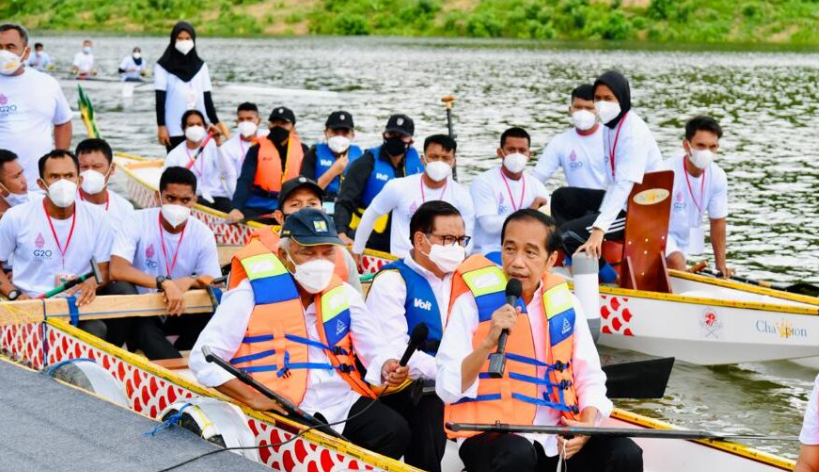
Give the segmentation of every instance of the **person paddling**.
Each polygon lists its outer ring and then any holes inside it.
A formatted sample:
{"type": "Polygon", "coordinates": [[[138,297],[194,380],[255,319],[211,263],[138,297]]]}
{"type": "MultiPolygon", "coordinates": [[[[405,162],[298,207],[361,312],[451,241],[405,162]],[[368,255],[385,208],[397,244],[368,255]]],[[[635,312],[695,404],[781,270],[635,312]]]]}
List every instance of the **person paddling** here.
{"type": "Polygon", "coordinates": [[[53,69],[54,68],[54,64],[48,53],[44,52],[44,44],[39,42],[34,44],[34,50],[26,62],[26,66],[42,72],[53,69]]]}
{"type": "Polygon", "coordinates": [[[71,69],[71,73],[82,79],[97,75],[97,71],[95,68],[95,59],[93,53],[93,44],[91,40],[84,40],[83,42],[81,51],[75,54],[71,69]]]}
{"type": "Polygon", "coordinates": [[[140,47],[135,47],[132,52],[132,54],[124,57],[119,66],[118,71],[121,75],[122,80],[128,82],[141,82],[143,77],[147,72],[147,66],[146,62],[142,56],[142,51],[140,47]]]}
{"type": "Polygon", "coordinates": [[[202,115],[207,115],[209,121],[219,127],[225,137],[230,137],[227,128],[219,121],[211,94],[212,88],[208,65],[199,57],[196,45],[196,34],[194,28],[189,23],[180,21],[173,27],[170,37],[170,43],[155,65],[154,72],[154,82],[156,93],[156,113],[158,129],[157,134],[159,143],[165,146],[168,153],[185,139],[183,130],[180,125],[182,116],[186,111],[197,109],[202,115]]]}
{"type": "Polygon", "coordinates": [[[109,144],[104,140],[96,138],[90,138],[82,141],[77,145],[75,152],[79,162],[82,181],[79,192],[80,199],[95,205],[106,212],[114,228],[120,228],[125,224],[130,221],[134,213],[134,206],[127,200],[115,192],[110,191],[108,187],[110,180],[117,170],[113,162],[113,152],[109,144]]]}
{"type": "Polygon", "coordinates": [[[191,352],[189,366],[199,382],[260,411],[282,411],[279,405],[217,366],[206,361],[201,348],[207,345],[215,355],[231,361],[233,365],[313,416],[319,415],[354,444],[395,459],[402,457],[407,449],[410,433],[406,421],[389,407],[375,401],[376,396],[357,369],[357,360],[368,368],[366,380],[374,384],[400,385],[405,379],[408,369],[398,365],[399,354],[394,346],[385,345],[377,319],[367,308],[358,292],[334,275],[335,248],[342,245],[329,217],[321,210],[306,207],[286,219],[277,253],[272,253],[260,243],[255,245],[256,253],[241,259],[247,276],[233,289],[225,293],[219,306],[191,352]]]}

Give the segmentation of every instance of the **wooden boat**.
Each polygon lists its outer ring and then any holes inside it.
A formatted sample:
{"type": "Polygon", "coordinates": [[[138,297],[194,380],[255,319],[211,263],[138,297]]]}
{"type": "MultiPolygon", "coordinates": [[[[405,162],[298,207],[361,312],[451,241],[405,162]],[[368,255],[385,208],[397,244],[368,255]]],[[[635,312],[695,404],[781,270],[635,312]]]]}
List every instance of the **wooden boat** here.
{"type": "MultiPolygon", "coordinates": [[[[232,404],[231,400],[214,390],[198,385],[184,369],[172,370],[111,345],[75,328],[68,323],[71,313],[66,299],[53,299],[45,301],[24,301],[4,303],[0,308],[0,352],[18,362],[38,370],[44,370],[59,363],[79,359],[88,359],[106,371],[122,385],[128,408],[159,421],[171,405],[181,401],[189,402],[201,397],[215,398],[232,404]]],[[[720,470],[726,472],[743,472],[792,470],[794,465],[792,461],[733,443],[713,440],[697,441],[651,439],[638,441],[644,450],[645,471],[720,470]]],[[[258,460],[276,470],[287,472],[335,472],[347,470],[410,472],[417,470],[400,462],[379,455],[316,431],[310,431],[288,444],[278,447],[260,449],[258,460]]],[[[82,319],[101,319],[128,316],[155,316],[164,313],[164,305],[160,294],[98,297],[94,302],[77,310],[82,319]]],[[[237,404],[243,414],[255,445],[262,446],[292,438],[300,428],[298,424],[277,415],[257,412],[237,404]]],[[[669,429],[671,425],[616,409],[606,426],[658,429],[669,429]]],[[[191,291],[186,294],[187,312],[191,316],[213,310],[205,291],[191,291]]],[[[456,456],[454,443],[451,443],[443,465],[446,472],[462,471],[462,465],[456,456]]]]}

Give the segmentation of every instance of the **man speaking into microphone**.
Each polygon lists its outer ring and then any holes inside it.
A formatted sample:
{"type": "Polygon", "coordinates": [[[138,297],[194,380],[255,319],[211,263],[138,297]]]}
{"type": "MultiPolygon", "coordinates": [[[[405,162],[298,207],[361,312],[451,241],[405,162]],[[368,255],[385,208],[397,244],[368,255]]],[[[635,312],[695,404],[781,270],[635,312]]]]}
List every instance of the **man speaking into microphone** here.
{"type": "MultiPolygon", "coordinates": [[[[436,358],[437,368],[436,392],[445,403],[445,421],[455,423],[538,425],[597,426],[612,411],[612,403],[606,396],[605,377],[580,303],[570,291],[564,279],[550,272],[561,246],[560,234],[553,219],[537,211],[525,209],[511,214],[504,223],[501,234],[501,269],[482,256],[472,256],[459,266],[453,277],[449,318],[436,358]],[[510,279],[520,281],[520,297],[515,300],[513,287],[507,292],[507,283],[510,279]],[[498,350],[499,339],[505,331],[505,349],[498,350]]],[[[469,472],[530,472],[555,469],[562,457],[570,471],[630,472],[643,470],[641,449],[629,438],[582,437],[564,438],[547,435],[522,435],[511,433],[448,432],[447,436],[459,440],[459,454],[469,472]]]]}

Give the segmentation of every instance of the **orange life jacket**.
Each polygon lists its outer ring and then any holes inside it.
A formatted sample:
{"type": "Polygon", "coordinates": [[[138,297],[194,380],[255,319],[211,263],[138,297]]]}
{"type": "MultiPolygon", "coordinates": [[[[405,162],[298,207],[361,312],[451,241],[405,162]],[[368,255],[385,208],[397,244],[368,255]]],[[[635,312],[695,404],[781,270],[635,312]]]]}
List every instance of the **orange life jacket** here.
{"type": "Polygon", "coordinates": [[[267,137],[258,137],[258,143],[259,147],[257,165],[253,185],[258,187],[268,192],[280,192],[283,182],[299,176],[301,165],[304,155],[301,143],[296,133],[291,132],[288,142],[286,168],[282,171],[282,160],[276,147],[267,137]]]}
{"type": "Polygon", "coordinates": [[[360,395],[375,399],[375,395],[357,371],[350,330],[351,325],[349,303],[345,294],[342,281],[335,275],[325,290],[315,296],[317,327],[320,341],[309,340],[303,307],[295,282],[279,258],[261,244],[251,243],[240,261],[253,288],[255,306],[248,322],[245,335],[231,362],[237,368],[249,374],[256,380],[272,390],[282,394],[299,405],[303,399],[307,388],[309,369],[321,369],[334,370],[360,395]],[[329,364],[309,362],[308,347],[318,347],[324,350],[330,360],[329,364]]]}
{"type": "MultiPolygon", "coordinates": [[[[231,269],[228,284],[228,289],[232,289],[239,285],[239,283],[247,277],[245,270],[241,262],[242,259],[258,254],[261,249],[257,246],[261,245],[273,254],[277,254],[280,236],[272,226],[268,226],[252,232],[246,246],[236,253],[231,260],[231,269]]],[[[336,247],[335,263],[335,268],[334,272],[344,283],[348,281],[348,274],[346,262],[342,251],[347,250],[343,247],[336,247]]]]}
{"type": "MultiPolygon", "coordinates": [[[[487,372],[489,361],[485,360],[478,379],[477,398],[466,398],[445,407],[445,422],[492,424],[500,420],[505,423],[533,425],[538,405],[559,410],[564,418],[579,419],[579,413],[572,366],[575,314],[570,290],[564,279],[555,275],[547,273],[542,276],[542,304],[546,313],[522,313],[507,338],[506,353],[507,364],[502,378],[489,378],[487,372]],[[534,339],[530,323],[530,316],[547,316],[544,339],[534,339]],[[547,362],[537,360],[535,342],[543,343],[547,348],[547,362]],[[538,393],[541,386],[547,390],[541,398],[538,393]]],[[[483,256],[475,255],[464,261],[454,274],[450,307],[459,296],[468,292],[474,297],[478,310],[479,324],[473,336],[473,348],[477,348],[490,330],[492,314],[505,303],[506,278],[501,269],[483,256]]],[[[447,430],[449,438],[474,436],[478,432],[455,432],[447,430]]]]}

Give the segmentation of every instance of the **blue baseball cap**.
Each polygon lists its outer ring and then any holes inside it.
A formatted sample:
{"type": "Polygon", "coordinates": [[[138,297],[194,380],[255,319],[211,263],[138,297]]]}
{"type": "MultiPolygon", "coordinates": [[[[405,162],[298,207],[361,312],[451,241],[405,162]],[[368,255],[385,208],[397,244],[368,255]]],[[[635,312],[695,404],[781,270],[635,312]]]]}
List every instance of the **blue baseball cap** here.
{"type": "Polygon", "coordinates": [[[324,211],[314,208],[304,208],[289,216],[284,223],[281,232],[281,237],[291,239],[301,246],[332,245],[338,245],[342,247],[343,243],[339,238],[332,220],[324,211]]]}

